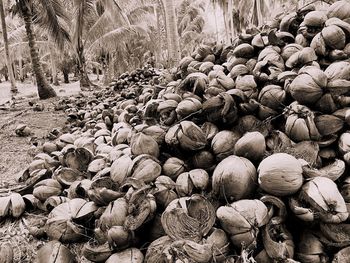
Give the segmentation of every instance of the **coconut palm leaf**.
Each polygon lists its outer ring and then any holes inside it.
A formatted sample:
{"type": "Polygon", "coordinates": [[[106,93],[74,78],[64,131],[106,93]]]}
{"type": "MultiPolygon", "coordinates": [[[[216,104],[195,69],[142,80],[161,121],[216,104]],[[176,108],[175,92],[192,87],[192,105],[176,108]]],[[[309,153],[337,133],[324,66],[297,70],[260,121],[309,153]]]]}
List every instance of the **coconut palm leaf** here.
{"type": "Polygon", "coordinates": [[[40,27],[47,31],[53,39],[57,44],[59,48],[63,49],[65,40],[66,41],[71,39],[67,30],[67,23],[69,22],[69,18],[61,2],[57,0],[36,0],[34,2],[36,11],[34,19],[34,23],[39,23],[40,27]]]}
{"type": "Polygon", "coordinates": [[[91,28],[97,19],[98,18],[97,11],[95,7],[95,4],[93,0],[74,0],[73,2],[74,8],[73,15],[75,18],[73,23],[74,25],[73,39],[73,44],[76,48],[80,47],[84,31],[87,28],[91,28]]]}
{"type": "Polygon", "coordinates": [[[141,26],[137,25],[131,25],[129,26],[120,27],[109,32],[105,34],[101,37],[94,41],[87,50],[87,55],[91,57],[92,53],[100,51],[102,49],[112,51],[122,47],[119,45],[129,42],[135,38],[141,37],[149,39],[149,35],[147,29],[141,26]]]}

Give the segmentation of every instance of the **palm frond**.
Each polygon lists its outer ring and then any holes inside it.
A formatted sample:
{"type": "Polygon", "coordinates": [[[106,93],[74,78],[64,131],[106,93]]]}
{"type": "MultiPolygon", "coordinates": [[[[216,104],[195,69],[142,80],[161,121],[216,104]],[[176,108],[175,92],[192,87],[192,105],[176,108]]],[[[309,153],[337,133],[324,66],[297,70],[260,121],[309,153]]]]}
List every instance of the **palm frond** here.
{"type": "Polygon", "coordinates": [[[94,1],[95,0],[75,0],[73,1],[74,9],[74,13],[73,11],[74,19],[74,26],[73,39],[73,45],[78,48],[80,44],[81,46],[81,42],[83,34],[85,28],[91,28],[94,23],[97,19],[97,12],[95,8],[94,1]]]}
{"type": "MultiPolygon", "coordinates": [[[[17,56],[25,57],[29,57],[30,55],[30,51],[29,47],[28,42],[18,42],[13,44],[9,45],[9,49],[11,58],[12,58],[14,62],[19,57],[17,56]]],[[[55,43],[48,41],[36,41],[36,45],[38,49],[39,56],[41,57],[50,52],[50,50],[55,48],[55,43]]],[[[1,49],[0,47],[0,56],[5,56],[5,51],[3,46],[1,49]]]]}
{"type": "Polygon", "coordinates": [[[9,43],[19,42],[23,40],[26,36],[26,33],[24,25],[10,31],[8,34],[8,39],[9,43]]]}
{"type": "Polygon", "coordinates": [[[41,27],[45,29],[57,44],[60,49],[63,49],[65,41],[70,41],[70,37],[68,31],[67,31],[65,22],[68,22],[69,20],[68,16],[65,11],[64,8],[59,0],[36,0],[35,2],[37,11],[34,22],[38,23],[41,27]]]}
{"type": "Polygon", "coordinates": [[[138,25],[133,25],[129,26],[126,26],[115,29],[107,33],[98,39],[93,42],[87,50],[86,54],[91,57],[92,53],[97,52],[95,51],[103,49],[114,51],[119,48],[121,44],[126,43],[131,41],[135,38],[140,38],[142,37],[148,39],[149,37],[147,30],[143,27],[138,25]]]}

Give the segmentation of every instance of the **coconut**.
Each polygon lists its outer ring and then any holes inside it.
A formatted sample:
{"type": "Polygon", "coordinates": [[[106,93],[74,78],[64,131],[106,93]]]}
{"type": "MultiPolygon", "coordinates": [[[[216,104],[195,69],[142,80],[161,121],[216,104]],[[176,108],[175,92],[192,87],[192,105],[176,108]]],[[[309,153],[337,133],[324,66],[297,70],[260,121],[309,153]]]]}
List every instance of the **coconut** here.
{"type": "Polygon", "coordinates": [[[234,147],[236,143],[239,139],[241,137],[239,133],[227,130],[223,130],[223,131],[218,132],[212,140],[211,145],[212,150],[215,155],[217,160],[220,161],[233,154],[234,152],[234,147]]]}
{"type": "Polygon", "coordinates": [[[258,161],[262,159],[265,153],[266,149],[265,137],[259,132],[249,132],[245,134],[235,143],[234,148],[234,154],[238,156],[244,157],[252,161],[258,161]]]}
{"type": "Polygon", "coordinates": [[[186,239],[198,242],[209,233],[215,222],[215,210],[213,206],[206,198],[201,195],[196,194],[189,197],[183,197],[172,201],[167,207],[163,213],[161,219],[162,225],[167,235],[174,239],[186,239]]]}
{"type": "Polygon", "coordinates": [[[216,212],[217,217],[221,225],[225,232],[229,234],[231,241],[235,246],[241,248],[243,247],[248,248],[253,245],[254,247],[254,242],[256,242],[257,236],[259,232],[259,228],[265,225],[268,221],[268,210],[264,203],[259,200],[254,200],[242,199],[226,206],[220,206],[216,212]]]}
{"type": "Polygon", "coordinates": [[[257,177],[256,170],[253,164],[247,159],[243,157],[239,157],[234,155],[231,155],[220,162],[216,167],[213,173],[212,186],[213,194],[217,196],[223,200],[238,200],[249,197],[253,192],[256,188],[257,184],[257,177]]]}
{"type": "Polygon", "coordinates": [[[258,170],[257,168],[259,178],[258,179],[260,188],[270,194],[278,196],[285,196],[293,194],[297,192],[301,187],[303,182],[302,167],[300,163],[296,158],[291,155],[284,153],[276,153],[264,159],[259,165],[258,170]]]}

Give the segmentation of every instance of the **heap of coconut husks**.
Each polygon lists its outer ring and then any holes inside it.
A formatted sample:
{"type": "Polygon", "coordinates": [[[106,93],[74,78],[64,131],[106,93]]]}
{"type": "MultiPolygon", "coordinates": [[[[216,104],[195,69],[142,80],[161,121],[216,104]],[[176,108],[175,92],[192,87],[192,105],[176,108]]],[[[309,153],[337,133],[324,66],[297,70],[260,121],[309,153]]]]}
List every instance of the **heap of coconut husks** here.
{"type": "Polygon", "coordinates": [[[350,262],[350,178],[348,174],[350,162],[350,1],[337,1],[325,10],[317,10],[311,5],[286,15],[271,25],[267,31],[253,31],[241,35],[233,45],[200,45],[192,55],[181,60],[171,82],[164,83],[152,69],[151,81],[146,83],[141,76],[142,70],[115,80],[109,89],[97,92],[90,98],[68,98],[67,115],[72,127],[70,133],[58,134],[57,138],[42,145],[43,152],[37,155],[21,177],[25,187],[0,199],[0,215],[2,219],[8,216],[18,218],[26,210],[42,211],[47,218],[42,224],[28,226],[32,234],[38,238],[47,238],[48,242],[37,252],[37,262],[74,262],[76,255],[67,248],[70,243],[84,243],[82,253],[87,260],[94,262],[130,262],[134,263],[179,262],[207,263],[212,262],[248,262],[267,263],[284,262],[323,263],[350,262]]]}

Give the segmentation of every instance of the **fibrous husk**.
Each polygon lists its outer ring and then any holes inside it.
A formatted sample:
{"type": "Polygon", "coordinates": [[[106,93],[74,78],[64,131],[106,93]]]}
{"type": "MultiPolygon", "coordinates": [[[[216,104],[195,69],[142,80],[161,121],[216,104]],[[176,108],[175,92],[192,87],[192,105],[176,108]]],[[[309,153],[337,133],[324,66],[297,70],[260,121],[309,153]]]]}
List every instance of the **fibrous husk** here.
{"type": "Polygon", "coordinates": [[[321,233],[317,234],[320,236],[321,242],[330,247],[338,247],[342,248],[346,247],[350,245],[350,225],[346,223],[321,223],[320,225],[320,229],[321,233]]]}
{"type": "Polygon", "coordinates": [[[81,171],[86,171],[89,165],[93,158],[93,157],[92,153],[88,150],[84,148],[79,148],[73,149],[75,148],[71,148],[64,154],[63,161],[64,163],[67,167],[81,171]]]}
{"type": "Polygon", "coordinates": [[[191,240],[198,243],[202,238],[208,234],[215,222],[215,210],[213,206],[206,198],[201,195],[196,194],[189,197],[183,197],[172,201],[167,207],[163,213],[161,219],[162,225],[166,233],[173,239],[184,239],[191,240]]]}
{"type": "Polygon", "coordinates": [[[302,104],[312,104],[319,100],[323,94],[323,87],[318,84],[313,77],[308,74],[300,74],[294,79],[290,85],[290,90],[291,94],[295,100],[302,104]]]}
{"type": "Polygon", "coordinates": [[[145,133],[140,132],[132,136],[130,144],[132,154],[136,155],[147,154],[151,155],[157,158],[158,158],[159,154],[159,146],[157,142],[150,136],[143,134],[145,133]]]}
{"type": "Polygon", "coordinates": [[[176,181],[176,190],[178,194],[180,197],[193,195],[191,194],[196,193],[200,193],[204,191],[208,188],[209,182],[209,176],[207,172],[205,170],[201,169],[194,169],[179,175],[176,181]]]}
{"type": "Polygon", "coordinates": [[[134,232],[124,228],[123,226],[112,226],[108,231],[107,235],[108,239],[108,242],[111,248],[120,251],[129,247],[134,241],[134,232]]]}
{"type": "Polygon", "coordinates": [[[307,230],[305,230],[305,231],[301,233],[300,241],[297,245],[296,254],[296,258],[303,262],[317,263],[328,262],[328,257],[326,253],[325,249],[319,238],[311,232],[307,230]]]}
{"type": "Polygon", "coordinates": [[[327,11],[327,15],[329,18],[334,17],[336,17],[340,19],[344,19],[349,18],[350,9],[350,5],[348,1],[343,0],[341,1],[337,1],[328,7],[327,11]]]}
{"type": "Polygon", "coordinates": [[[69,186],[75,181],[80,181],[84,179],[83,174],[78,170],[66,167],[59,167],[59,168],[55,170],[52,176],[52,178],[57,180],[60,183],[64,185],[69,186]]]}
{"type": "Polygon", "coordinates": [[[276,153],[264,159],[260,164],[257,170],[259,177],[259,184],[262,189],[268,193],[279,196],[283,196],[290,195],[297,192],[301,187],[303,182],[302,169],[300,162],[296,158],[291,155],[284,153],[276,153]]]}
{"type": "Polygon", "coordinates": [[[178,196],[176,192],[175,193],[176,184],[170,177],[166,176],[160,176],[156,179],[155,183],[155,187],[157,187],[151,192],[155,198],[156,200],[157,206],[161,206],[160,207],[165,209],[171,201],[172,201],[178,198],[178,196]]]}
{"type": "Polygon", "coordinates": [[[142,253],[139,249],[135,248],[129,248],[127,249],[116,253],[111,255],[106,261],[106,263],[122,262],[129,263],[143,263],[144,257],[142,253]]]}
{"type": "Polygon", "coordinates": [[[260,91],[259,96],[259,102],[263,105],[276,110],[280,108],[281,108],[285,101],[286,97],[286,92],[280,86],[276,85],[267,85],[260,91]]]}
{"type": "Polygon", "coordinates": [[[113,252],[107,242],[103,244],[96,244],[92,241],[90,242],[86,242],[83,247],[82,249],[82,253],[85,258],[93,262],[104,262],[111,256],[113,252]]]}
{"type": "Polygon", "coordinates": [[[212,140],[211,145],[212,150],[215,155],[217,160],[220,161],[234,153],[234,147],[237,141],[240,139],[241,135],[237,132],[226,130],[222,130],[216,134],[212,140]]]}
{"type": "Polygon", "coordinates": [[[137,190],[133,191],[131,195],[128,200],[128,214],[123,225],[125,229],[132,230],[136,230],[146,223],[153,219],[156,213],[157,205],[155,201],[155,197],[149,193],[151,188],[148,185],[137,190]]]}
{"type": "Polygon", "coordinates": [[[162,262],[167,262],[167,256],[165,253],[169,246],[172,244],[173,240],[168,236],[162,236],[151,243],[148,248],[145,257],[145,263],[153,263],[162,262]]]}
{"type": "Polygon", "coordinates": [[[118,184],[121,185],[124,181],[128,175],[128,172],[129,168],[132,164],[132,159],[127,155],[123,155],[118,158],[114,160],[111,166],[110,172],[110,176],[113,181],[118,184]]]}
{"type": "Polygon", "coordinates": [[[39,182],[34,186],[33,195],[41,201],[44,202],[48,197],[57,195],[61,194],[62,190],[62,187],[58,181],[53,179],[46,179],[39,182]]]}
{"type": "Polygon", "coordinates": [[[226,200],[233,201],[238,200],[249,197],[253,192],[256,188],[257,184],[257,175],[256,170],[253,164],[247,159],[243,157],[239,157],[234,155],[231,155],[220,162],[216,167],[213,173],[212,182],[212,190],[214,195],[219,197],[222,200],[226,200]]]}
{"type": "Polygon", "coordinates": [[[43,205],[46,209],[47,211],[51,211],[54,208],[63,203],[70,201],[70,199],[66,197],[62,196],[51,196],[45,201],[43,205]]]}
{"type": "Polygon", "coordinates": [[[115,200],[118,198],[123,196],[124,194],[119,191],[118,186],[110,177],[100,177],[102,178],[97,178],[92,182],[90,187],[87,192],[89,199],[95,203],[100,206],[108,205],[110,202],[115,200]]]}
{"type": "Polygon", "coordinates": [[[176,180],[177,177],[187,169],[186,165],[185,165],[184,161],[176,157],[171,157],[165,161],[162,167],[162,173],[167,176],[171,178],[172,180],[176,180]]]}
{"type": "Polygon", "coordinates": [[[320,176],[328,178],[332,180],[333,181],[335,181],[343,175],[345,171],[346,167],[346,165],[344,161],[339,159],[335,159],[333,162],[319,169],[314,169],[307,167],[303,166],[303,173],[306,177],[310,178],[320,176]]]}
{"type": "Polygon", "coordinates": [[[268,214],[268,210],[264,203],[259,200],[253,200],[243,199],[226,206],[222,206],[218,208],[216,214],[221,226],[230,237],[232,243],[237,247],[241,248],[243,247],[248,248],[252,245],[253,247],[259,231],[259,228],[263,226],[267,223],[269,218],[268,214]]]}
{"type": "Polygon", "coordinates": [[[61,204],[55,207],[50,213],[46,222],[45,226],[47,234],[51,239],[58,240],[62,242],[76,242],[84,240],[86,234],[86,230],[82,224],[88,223],[93,217],[94,212],[97,210],[97,206],[92,202],[88,202],[83,199],[76,198],[61,204]]]}
{"type": "Polygon", "coordinates": [[[337,252],[334,257],[332,263],[349,263],[350,261],[350,247],[346,247],[337,252]]]}
{"type": "Polygon", "coordinates": [[[58,241],[50,241],[50,242],[46,244],[38,250],[38,252],[35,261],[37,263],[72,263],[76,262],[76,260],[74,254],[65,246],[58,241]]]}
{"type": "Polygon", "coordinates": [[[317,220],[328,223],[339,223],[344,221],[348,218],[348,214],[345,202],[336,185],[331,179],[324,177],[318,176],[305,183],[302,188],[297,198],[291,198],[290,206],[292,210],[296,215],[296,216],[305,221],[312,221],[317,220]],[[303,203],[307,205],[305,209],[303,206],[303,203]]]}
{"type": "Polygon", "coordinates": [[[237,109],[236,104],[232,96],[225,92],[222,92],[216,96],[208,99],[204,102],[202,107],[203,109],[203,114],[209,122],[212,122],[216,124],[221,124],[228,125],[232,124],[236,121],[237,117],[237,109]]]}
{"type": "Polygon", "coordinates": [[[265,137],[259,132],[249,132],[245,134],[235,143],[234,148],[234,154],[238,156],[244,157],[252,161],[258,161],[262,159],[265,153],[266,149],[265,137]]]}
{"type": "Polygon", "coordinates": [[[101,216],[99,220],[99,226],[103,232],[104,231],[105,231],[113,226],[123,226],[125,221],[128,214],[128,204],[126,199],[124,198],[118,198],[118,199],[112,202],[108,205],[106,209],[101,216]]]}
{"type": "Polygon", "coordinates": [[[203,149],[206,145],[206,140],[205,135],[201,129],[194,123],[190,121],[181,121],[180,124],[172,126],[168,131],[165,138],[166,143],[171,146],[180,146],[181,149],[189,151],[194,151],[203,149]]]}
{"type": "Polygon", "coordinates": [[[315,123],[314,118],[314,113],[310,109],[305,106],[301,105],[294,101],[289,107],[287,113],[287,119],[285,125],[285,132],[289,137],[291,139],[296,142],[315,140],[316,141],[321,139],[321,135],[318,130],[315,123]]]}
{"type": "Polygon", "coordinates": [[[199,111],[202,107],[202,105],[200,101],[198,99],[194,98],[186,98],[180,102],[175,110],[178,116],[178,119],[181,120],[181,119],[199,111]]]}
{"type": "Polygon", "coordinates": [[[148,183],[154,181],[161,173],[161,167],[158,160],[154,157],[150,155],[146,154],[141,154],[134,159],[129,167],[128,172],[128,177],[132,177],[132,178],[140,180],[146,183],[148,183]]]}
{"type": "Polygon", "coordinates": [[[346,44],[346,36],[343,30],[339,27],[335,25],[330,25],[323,28],[321,34],[327,46],[328,46],[333,49],[338,49],[340,50],[344,48],[346,44]]]}
{"type": "Polygon", "coordinates": [[[293,259],[294,255],[294,245],[293,238],[291,234],[287,229],[284,223],[281,222],[281,218],[277,217],[273,217],[264,227],[262,231],[263,242],[266,252],[269,257],[275,261],[281,261],[289,259],[293,259]]]}

